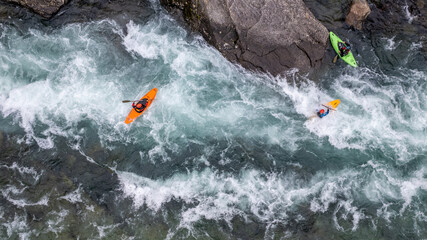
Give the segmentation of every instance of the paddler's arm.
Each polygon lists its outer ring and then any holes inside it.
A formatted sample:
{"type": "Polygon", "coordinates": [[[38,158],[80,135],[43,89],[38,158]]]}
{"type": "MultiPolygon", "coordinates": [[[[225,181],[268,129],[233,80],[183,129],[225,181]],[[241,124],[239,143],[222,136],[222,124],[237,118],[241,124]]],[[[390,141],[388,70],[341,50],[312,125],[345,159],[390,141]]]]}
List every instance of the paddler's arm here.
{"type": "Polygon", "coordinates": [[[322,104],[322,106],[326,107],[326,109],[327,107],[329,112],[329,109],[332,110],[336,111],[336,109],[334,109],[322,104]]]}

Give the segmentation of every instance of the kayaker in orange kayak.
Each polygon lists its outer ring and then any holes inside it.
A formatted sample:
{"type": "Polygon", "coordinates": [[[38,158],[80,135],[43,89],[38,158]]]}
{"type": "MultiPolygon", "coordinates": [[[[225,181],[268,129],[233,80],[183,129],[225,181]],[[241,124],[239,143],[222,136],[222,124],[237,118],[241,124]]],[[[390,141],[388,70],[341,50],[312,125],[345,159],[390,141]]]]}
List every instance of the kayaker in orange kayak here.
{"type": "Polygon", "coordinates": [[[157,92],[157,88],[153,88],[139,100],[131,101],[133,100],[124,100],[122,101],[123,103],[132,102],[132,109],[129,113],[125,120],[125,123],[128,124],[132,122],[146,111],[153,101],[155,97],[157,92]]]}
{"type": "Polygon", "coordinates": [[[144,110],[147,106],[148,102],[148,99],[146,98],[144,98],[142,99],[135,104],[135,102],[132,103],[132,107],[134,108],[136,112],[140,113],[144,111],[144,110]]]}

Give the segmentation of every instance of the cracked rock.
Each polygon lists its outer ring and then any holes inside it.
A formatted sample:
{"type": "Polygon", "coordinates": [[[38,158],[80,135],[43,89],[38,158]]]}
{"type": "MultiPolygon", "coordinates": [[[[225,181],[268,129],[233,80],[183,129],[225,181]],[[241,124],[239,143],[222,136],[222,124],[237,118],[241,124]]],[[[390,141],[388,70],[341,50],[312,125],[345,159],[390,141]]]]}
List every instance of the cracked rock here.
{"type": "Polygon", "coordinates": [[[193,30],[200,32],[207,41],[214,46],[230,61],[240,63],[243,67],[253,70],[267,72],[276,75],[283,73],[292,68],[297,68],[304,72],[308,72],[319,67],[323,58],[328,41],[328,31],[313,15],[302,0],[160,0],[161,4],[170,12],[180,8],[183,19],[190,25],[193,30]],[[234,48],[224,48],[225,44],[236,47],[234,48]]]}

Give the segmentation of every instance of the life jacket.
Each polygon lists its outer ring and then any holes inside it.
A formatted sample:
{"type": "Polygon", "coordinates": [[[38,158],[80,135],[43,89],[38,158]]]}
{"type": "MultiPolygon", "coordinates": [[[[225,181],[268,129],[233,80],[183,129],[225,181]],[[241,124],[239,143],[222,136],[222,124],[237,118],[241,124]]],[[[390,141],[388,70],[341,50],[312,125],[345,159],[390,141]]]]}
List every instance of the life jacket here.
{"type": "Polygon", "coordinates": [[[323,113],[321,113],[319,112],[321,111],[317,112],[317,115],[321,118],[322,118],[329,114],[329,109],[323,113]]]}
{"type": "Polygon", "coordinates": [[[347,48],[346,44],[340,42],[339,44],[340,48],[340,52],[343,53],[340,55],[344,56],[347,55],[350,50],[347,48]]]}
{"type": "Polygon", "coordinates": [[[140,113],[143,112],[146,107],[148,103],[148,99],[145,98],[141,100],[136,104],[135,104],[134,108],[136,112],[140,113]],[[139,104],[141,104],[141,107],[139,108],[136,106],[139,104]]]}

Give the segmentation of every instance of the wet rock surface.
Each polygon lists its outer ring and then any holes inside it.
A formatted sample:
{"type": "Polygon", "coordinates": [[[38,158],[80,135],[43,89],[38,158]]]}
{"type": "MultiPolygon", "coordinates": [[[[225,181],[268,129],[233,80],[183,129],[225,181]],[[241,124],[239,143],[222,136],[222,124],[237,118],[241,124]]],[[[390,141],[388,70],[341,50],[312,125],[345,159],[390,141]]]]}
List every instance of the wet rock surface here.
{"type": "Polygon", "coordinates": [[[365,31],[374,32],[387,32],[394,33],[403,31],[408,33],[413,32],[417,32],[425,34],[427,31],[427,25],[425,15],[427,8],[426,4],[425,4],[420,1],[412,0],[405,3],[387,0],[374,0],[371,9],[373,10],[367,19],[365,27],[364,26],[365,31]]]}
{"type": "MultiPolygon", "coordinates": [[[[404,3],[387,0],[378,0],[373,2],[371,15],[369,15],[363,28],[363,31],[369,34],[373,45],[377,46],[384,43],[380,41],[385,37],[389,37],[401,45],[406,45],[406,49],[414,48],[416,45],[421,43],[421,47],[415,51],[421,51],[421,53],[418,58],[413,60],[417,62],[427,60],[427,23],[426,18],[427,8],[427,4],[422,3],[422,1],[412,0],[404,3]]],[[[393,68],[398,66],[400,60],[399,57],[390,53],[383,56],[384,54],[377,53],[384,61],[388,62],[393,68]]]]}
{"type": "MultiPolygon", "coordinates": [[[[82,233],[89,232],[88,228],[95,227],[82,223],[87,218],[101,217],[101,219],[93,220],[94,225],[103,221],[117,224],[123,222],[121,215],[114,211],[116,194],[120,193],[117,176],[108,168],[89,161],[79,153],[73,150],[56,153],[39,149],[36,145],[18,144],[15,136],[0,132],[1,138],[7,140],[0,143],[0,186],[2,190],[0,194],[0,205],[3,212],[2,217],[10,223],[18,220],[22,226],[21,230],[33,229],[46,229],[45,224],[51,222],[50,229],[57,227],[63,230],[58,237],[65,239],[75,239],[79,236],[83,237],[82,233]]],[[[22,236],[16,232],[12,236],[8,233],[0,235],[12,237],[22,236]]],[[[48,238],[56,236],[45,235],[41,230],[38,235],[48,238]]]]}
{"type": "MultiPolygon", "coordinates": [[[[305,0],[306,4],[320,22],[326,26],[329,30],[335,32],[341,39],[351,42],[356,60],[359,65],[363,56],[370,57],[369,50],[360,48],[364,41],[370,41],[371,49],[375,49],[374,52],[384,69],[392,70],[401,64],[403,64],[404,58],[400,57],[405,55],[407,50],[412,48],[419,53],[414,57],[409,58],[410,66],[416,69],[420,69],[421,63],[426,61],[427,57],[427,23],[426,18],[427,14],[427,5],[423,1],[413,0],[403,2],[399,2],[387,0],[379,0],[367,1],[371,10],[371,12],[363,22],[362,27],[360,31],[346,23],[346,14],[350,12],[350,8],[353,1],[349,0],[332,1],[316,0],[305,0]],[[390,44],[394,44],[395,50],[391,51],[390,50],[382,51],[381,49],[387,48],[390,44]]],[[[331,61],[336,54],[332,47],[328,47],[321,70],[325,73],[335,66],[331,61]]]]}
{"type": "Polygon", "coordinates": [[[154,12],[149,1],[145,0],[138,1],[134,0],[129,1],[121,0],[110,1],[100,0],[91,1],[89,0],[73,0],[62,6],[56,11],[48,15],[39,13],[33,9],[18,7],[10,2],[0,2],[0,19],[4,22],[12,21],[10,19],[19,19],[24,20],[22,28],[25,28],[29,26],[36,27],[40,25],[56,27],[71,23],[78,23],[110,19],[123,26],[131,21],[137,22],[145,22],[154,12]]]}
{"type": "Polygon", "coordinates": [[[291,68],[298,68],[304,72],[319,67],[324,54],[328,38],[328,31],[313,15],[302,1],[251,1],[233,0],[198,1],[184,0],[180,1],[172,0],[161,0],[161,4],[168,10],[176,13],[176,9],[181,10],[183,18],[195,30],[200,32],[206,40],[218,49],[227,59],[239,63],[246,68],[253,69],[277,75],[291,68]]]}
{"type": "MultiPolygon", "coordinates": [[[[172,199],[164,205],[168,212],[146,213],[144,207],[137,209],[133,208],[133,201],[122,196],[117,175],[109,168],[93,162],[74,150],[68,148],[62,140],[58,141],[58,147],[62,149],[61,153],[51,150],[40,149],[35,143],[30,145],[16,143],[17,136],[0,132],[1,139],[7,140],[0,143],[0,197],[0,207],[2,219],[7,222],[20,224],[20,228],[10,233],[3,232],[0,224],[0,236],[6,236],[12,239],[27,236],[36,236],[42,239],[85,239],[104,238],[113,239],[130,238],[165,239],[173,224],[179,221],[180,212],[184,208],[197,205],[197,202],[190,203],[179,199],[172,199]]],[[[226,222],[219,222],[207,219],[197,223],[196,227],[219,239],[230,238],[265,239],[264,234],[268,226],[256,218],[246,219],[236,216],[231,221],[232,227],[226,222]],[[222,225],[222,229],[218,228],[218,224],[222,225]]],[[[309,211],[309,206],[304,205],[292,219],[305,218],[301,220],[276,224],[268,234],[283,237],[289,229],[298,236],[311,235],[314,227],[315,215],[309,211]]],[[[122,159],[116,154],[100,148],[95,144],[90,151],[91,157],[98,156],[96,160],[100,162],[109,162],[114,157],[119,163],[122,159]]],[[[175,230],[175,238],[187,238],[189,232],[184,228],[175,230]]]]}
{"type": "Polygon", "coordinates": [[[22,6],[26,7],[32,10],[43,17],[48,18],[52,16],[54,14],[64,5],[69,1],[67,0],[5,0],[5,1],[18,4],[22,6]]]}

